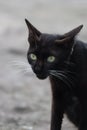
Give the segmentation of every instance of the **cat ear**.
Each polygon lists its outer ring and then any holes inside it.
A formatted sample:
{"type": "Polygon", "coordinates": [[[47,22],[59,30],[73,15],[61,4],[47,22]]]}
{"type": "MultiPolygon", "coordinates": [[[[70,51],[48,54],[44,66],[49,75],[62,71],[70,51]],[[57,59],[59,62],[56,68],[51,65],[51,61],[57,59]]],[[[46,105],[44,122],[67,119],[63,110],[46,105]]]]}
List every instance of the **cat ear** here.
{"type": "Polygon", "coordinates": [[[67,33],[64,34],[61,38],[61,39],[55,41],[60,44],[61,43],[67,43],[72,41],[70,40],[73,40],[81,30],[83,26],[84,25],[81,25],[76,28],[67,33]]]}
{"type": "Polygon", "coordinates": [[[83,25],[81,25],[76,28],[65,34],[64,33],[64,37],[69,37],[73,38],[80,32],[83,27],[83,25]]]}
{"type": "Polygon", "coordinates": [[[70,41],[71,38],[69,37],[64,37],[66,38],[63,37],[60,39],[54,41],[59,44],[63,44],[70,41]]]}
{"type": "Polygon", "coordinates": [[[41,32],[34,27],[26,18],[25,21],[27,25],[29,33],[29,35],[28,39],[30,43],[35,43],[35,41],[40,41],[40,38],[41,32]]]}

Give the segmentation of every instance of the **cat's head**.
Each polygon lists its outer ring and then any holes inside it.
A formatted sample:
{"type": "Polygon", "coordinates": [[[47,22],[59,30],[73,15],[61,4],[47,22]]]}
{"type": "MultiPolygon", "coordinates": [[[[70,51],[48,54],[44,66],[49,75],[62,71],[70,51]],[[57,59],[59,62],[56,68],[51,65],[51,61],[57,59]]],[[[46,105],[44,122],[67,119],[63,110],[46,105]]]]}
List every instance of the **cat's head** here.
{"type": "Polygon", "coordinates": [[[67,33],[63,35],[54,35],[50,34],[42,33],[35,28],[26,18],[25,20],[28,28],[29,34],[28,38],[29,44],[29,49],[27,55],[28,61],[37,77],[40,79],[44,79],[48,77],[49,75],[49,71],[52,70],[56,70],[61,68],[62,66],[63,68],[64,61],[68,60],[67,59],[73,44],[74,44],[74,40],[76,36],[80,31],[83,26],[84,25],[81,25],[78,27],[67,33]]]}

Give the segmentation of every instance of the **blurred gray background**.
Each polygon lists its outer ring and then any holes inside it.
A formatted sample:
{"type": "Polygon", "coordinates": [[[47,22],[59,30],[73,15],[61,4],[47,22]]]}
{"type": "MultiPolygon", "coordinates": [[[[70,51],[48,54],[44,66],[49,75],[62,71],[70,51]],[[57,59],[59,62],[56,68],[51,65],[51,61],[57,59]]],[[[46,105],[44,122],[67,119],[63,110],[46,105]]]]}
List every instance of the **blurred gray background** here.
{"type": "MultiPolygon", "coordinates": [[[[84,41],[87,41],[87,0],[6,0],[0,0],[0,130],[49,130],[50,128],[50,123],[51,101],[51,91],[49,81],[48,79],[43,81],[37,79],[30,68],[27,62],[26,58],[26,54],[29,46],[27,40],[28,32],[24,19],[26,18],[37,28],[42,32],[53,33],[59,33],[61,34],[67,32],[75,27],[76,27],[81,24],[85,25],[78,38],[84,41]]],[[[64,130],[70,129],[75,130],[76,128],[69,122],[68,121],[65,116],[63,127],[62,129],[66,129],[64,130]]]]}

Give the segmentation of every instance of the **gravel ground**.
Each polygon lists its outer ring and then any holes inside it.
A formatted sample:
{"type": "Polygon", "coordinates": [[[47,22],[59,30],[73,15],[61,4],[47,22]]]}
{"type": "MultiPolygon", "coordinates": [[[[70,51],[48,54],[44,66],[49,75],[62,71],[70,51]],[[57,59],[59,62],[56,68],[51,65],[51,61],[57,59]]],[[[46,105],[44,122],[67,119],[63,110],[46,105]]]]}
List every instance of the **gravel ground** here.
{"type": "MultiPolygon", "coordinates": [[[[36,26],[39,30],[43,32],[54,33],[64,33],[77,26],[81,24],[85,25],[84,26],[79,38],[83,40],[83,41],[87,41],[87,1],[85,0],[65,0],[67,1],[61,0],[18,0],[0,0],[0,130],[49,130],[50,128],[50,122],[51,100],[51,93],[49,81],[48,79],[43,81],[37,79],[31,70],[27,62],[26,58],[26,54],[28,47],[27,37],[28,33],[27,32],[27,28],[24,21],[25,18],[28,18],[32,24],[36,26]]],[[[66,117],[65,116],[62,129],[69,130],[67,129],[75,130],[76,128],[69,122],[68,121],[66,117]]]]}

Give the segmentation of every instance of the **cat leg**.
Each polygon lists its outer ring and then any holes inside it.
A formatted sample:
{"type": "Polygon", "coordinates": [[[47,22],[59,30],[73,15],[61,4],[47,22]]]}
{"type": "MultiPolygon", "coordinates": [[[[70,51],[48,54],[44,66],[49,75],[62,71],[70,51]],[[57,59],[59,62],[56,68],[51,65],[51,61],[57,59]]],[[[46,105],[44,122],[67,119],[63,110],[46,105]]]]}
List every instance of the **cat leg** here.
{"type": "Polygon", "coordinates": [[[61,127],[63,115],[63,106],[61,104],[61,102],[60,104],[57,100],[57,102],[53,102],[52,106],[52,110],[51,121],[51,130],[61,130],[61,127]]]}
{"type": "Polygon", "coordinates": [[[74,96],[73,96],[68,107],[67,108],[65,112],[69,120],[73,123],[74,123],[75,126],[79,126],[80,118],[81,111],[81,107],[79,102],[77,98],[74,96]]]}
{"type": "Polygon", "coordinates": [[[87,130],[87,100],[85,104],[82,104],[81,116],[80,121],[79,130],[87,130]]]}

